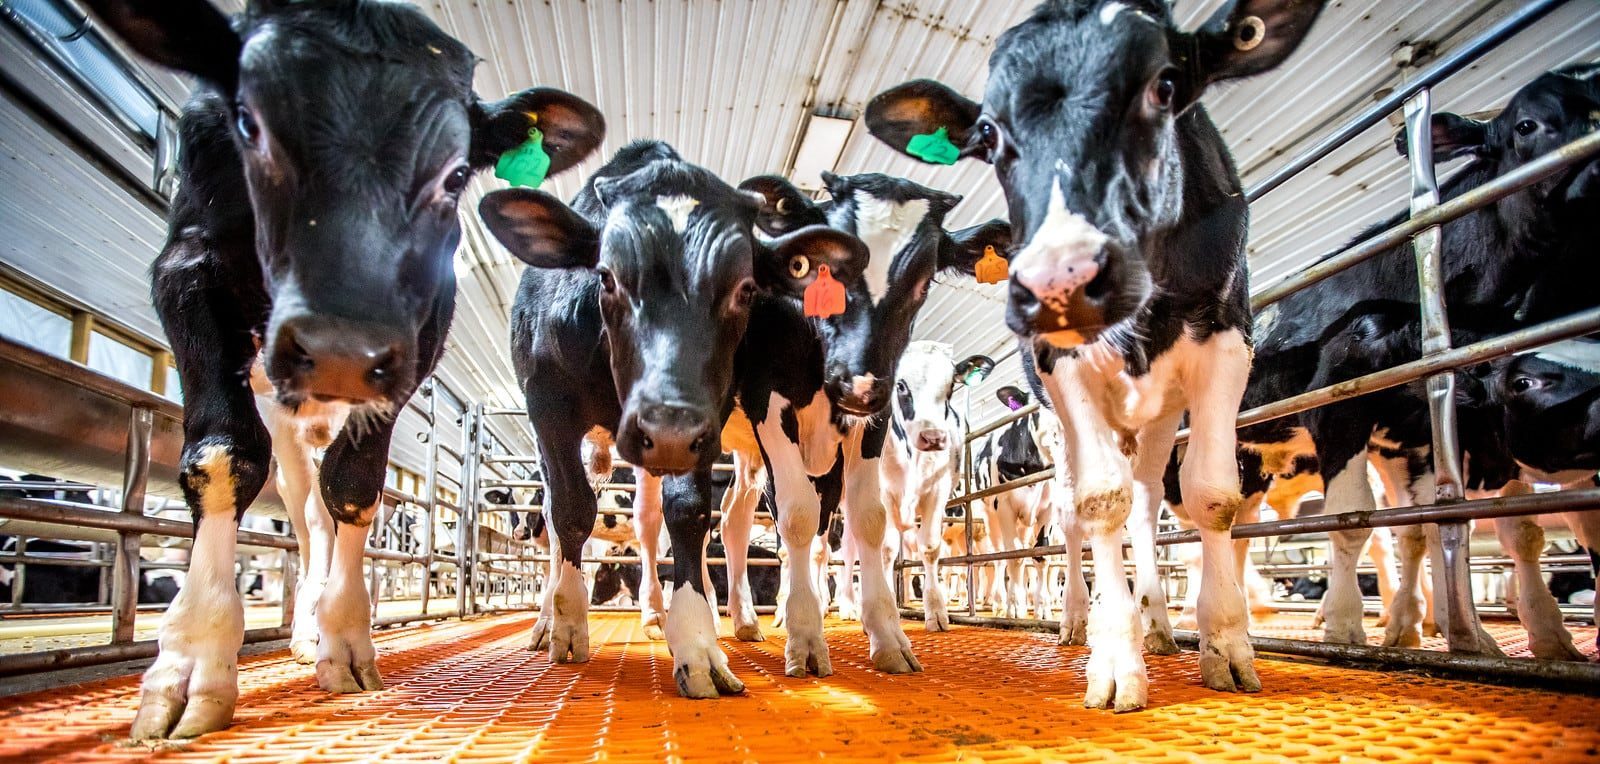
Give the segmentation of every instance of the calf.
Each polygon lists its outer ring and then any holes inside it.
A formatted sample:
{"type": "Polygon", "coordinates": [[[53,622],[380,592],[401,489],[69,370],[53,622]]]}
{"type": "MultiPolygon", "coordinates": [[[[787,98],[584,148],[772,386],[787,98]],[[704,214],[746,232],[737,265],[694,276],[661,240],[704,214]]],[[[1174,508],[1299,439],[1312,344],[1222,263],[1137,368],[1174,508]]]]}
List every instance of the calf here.
{"type": "MultiPolygon", "coordinates": [[[[1036,411],[988,436],[979,448],[974,460],[975,487],[981,489],[1013,481],[1044,470],[1060,461],[1060,430],[1050,413],[1036,411]]],[[[991,547],[995,551],[1015,551],[1033,546],[1038,537],[1056,523],[1053,485],[1046,481],[1015,489],[980,501],[991,547]]],[[[994,584],[999,616],[1019,618],[1026,615],[1029,605],[1023,594],[1026,585],[1023,559],[1017,558],[995,563],[994,584]]],[[[997,391],[997,398],[1014,412],[1030,403],[1030,394],[1014,386],[1005,386],[997,391]]],[[[1031,603],[1038,618],[1047,618],[1046,578],[1042,567],[1031,603]]]]}
{"type": "Polygon", "coordinates": [[[923,596],[925,628],[929,631],[948,631],[947,595],[941,583],[937,563],[942,551],[945,510],[961,468],[967,432],[966,423],[949,404],[955,381],[955,362],[950,344],[922,341],[911,343],[899,360],[890,417],[890,433],[880,464],[882,500],[900,537],[912,541],[904,545],[908,555],[919,555],[923,563],[923,596]]]}
{"type": "Polygon", "coordinates": [[[545,193],[520,189],[495,192],[480,207],[494,236],[534,267],[524,272],[513,308],[511,352],[540,449],[542,471],[548,483],[546,514],[557,538],[554,586],[548,587],[532,639],[535,649],[549,648],[555,661],[588,660],[587,596],[579,566],[584,545],[594,526],[597,504],[582,458],[583,441],[589,437],[608,458],[612,440],[623,457],[649,475],[661,476],[665,520],[674,547],[678,588],[667,633],[680,694],[703,698],[743,690],[716,642],[715,621],[699,571],[710,515],[710,467],[718,453],[715,438],[729,409],[734,355],[760,289],[792,289],[784,267],[792,259],[845,262],[860,255],[860,241],[823,227],[801,230],[764,244],[751,235],[758,204],[660,142],[640,141],[623,148],[587,182],[571,209],[545,193]]]}
{"type": "MultiPolygon", "coordinates": [[[[1591,160],[1442,226],[1443,288],[1453,327],[1483,337],[1593,306],[1593,293],[1575,286],[1600,279],[1600,262],[1593,258],[1586,222],[1600,209],[1600,160],[1591,160]]],[[[1326,512],[1349,512],[1374,509],[1365,465],[1371,458],[1387,484],[1400,487],[1400,504],[1432,503],[1435,491],[1429,447],[1431,435],[1418,400],[1391,393],[1245,429],[1240,435],[1247,447],[1264,453],[1317,454],[1327,491],[1326,512]],[[1411,436],[1397,438],[1410,421],[1411,436]]],[[[1245,405],[1254,406],[1344,378],[1330,375],[1340,363],[1328,358],[1329,339],[1361,328],[1363,314],[1394,313],[1372,319],[1384,325],[1404,321],[1418,312],[1415,261],[1409,245],[1388,250],[1263,310],[1256,320],[1258,375],[1246,390],[1245,405]]],[[[1500,114],[1486,122],[1446,113],[1434,114],[1431,131],[1435,162],[1465,156],[1473,160],[1441,185],[1441,198],[1456,198],[1592,130],[1600,107],[1600,67],[1585,63],[1545,73],[1519,90],[1500,114]]],[[[1329,580],[1324,637],[1329,642],[1365,643],[1354,573],[1355,558],[1371,533],[1365,528],[1331,533],[1335,569],[1329,580]]],[[[1408,526],[1395,531],[1402,557],[1402,596],[1385,633],[1385,645],[1418,644],[1419,602],[1406,581],[1405,560],[1416,558],[1425,542],[1440,556],[1432,527],[1408,526]]],[[[1365,369],[1378,370],[1372,347],[1346,353],[1365,369]]],[[[1497,652],[1494,642],[1480,631],[1476,645],[1455,645],[1455,649],[1497,652]]],[[[1387,359],[1396,363],[1416,358],[1421,349],[1411,346],[1387,359]]],[[[1367,235],[1404,220],[1404,212],[1376,226],[1367,235]]]]}
{"type": "Polygon", "coordinates": [[[789,562],[784,620],[789,637],[785,647],[786,672],[793,676],[833,673],[821,631],[821,604],[813,587],[810,549],[824,519],[824,495],[813,479],[837,472],[841,481],[845,531],[860,554],[863,622],[875,667],[890,674],[921,670],[902,629],[881,552],[886,522],[880,487],[880,460],[889,426],[881,410],[889,404],[896,363],[909,342],[914,320],[936,273],[953,271],[970,273],[987,250],[1003,248],[1010,228],[998,220],[950,233],[941,228],[944,216],[961,198],[879,173],[845,177],[823,174],[832,202],[815,204],[781,178],[761,177],[742,184],[764,196],[760,226],[770,235],[821,222],[859,237],[871,249],[844,260],[790,260],[785,272],[799,284],[809,284],[824,265],[848,293],[840,315],[807,317],[798,299],[778,298],[759,300],[738,356],[738,403],[752,429],[737,433],[724,430],[724,445],[756,449],[739,454],[746,463],[762,460],[772,476],[768,488],[789,562]]]}
{"type": "Polygon", "coordinates": [[[456,205],[473,173],[525,141],[536,122],[554,173],[574,165],[600,143],[604,121],[591,105],[560,91],[536,88],[497,102],[483,102],[471,90],[475,56],[410,5],[336,0],[314,3],[256,2],[231,22],[205,0],[91,0],[87,4],[107,28],[144,56],[197,78],[197,87],[180,120],[180,182],[172,203],[169,237],[153,268],[152,298],[175,356],[186,403],[179,481],[197,523],[191,571],[161,628],[159,657],[145,675],[140,708],[131,728],[134,738],[188,737],[225,726],[237,701],[236,660],[245,621],[233,577],[236,522],[266,481],[274,440],[251,398],[250,370],[259,364],[285,421],[317,408],[308,437],[327,449],[319,471],[294,476],[300,490],[285,496],[290,515],[330,513],[334,528],[326,586],[316,600],[318,684],[337,693],[381,687],[370,635],[368,594],[361,578],[363,546],[383,485],[394,416],[439,359],[454,305],[452,257],[460,236],[456,205]],[[348,412],[348,423],[336,432],[330,424],[334,411],[348,412]]]}
{"type": "Polygon", "coordinates": [[[1174,29],[1169,4],[1150,0],[1051,0],[998,39],[981,105],[929,80],[906,83],[873,98],[864,116],[871,132],[893,148],[913,154],[912,140],[948,136],[961,156],[978,156],[995,166],[1021,246],[1013,257],[1007,316],[1063,424],[1068,459],[1062,467],[1076,502],[1065,524],[1087,530],[1094,548],[1096,597],[1090,617],[1087,706],[1129,710],[1144,706],[1148,687],[1139,640],[1146,624],[1159,620],[1146,646],[1167,653],[1177,648],[1160,634],[1167,615],[1161,593],[1141,593],[1145,625],[1122,576],[1121,535],[1131,516],[1136,562],[1154,568],[1154,521],[1161,494],[1161,479],[1183,409],[1191,410],[1191,452],[1180,475],[1200,530],[1208,572],[1200,599],[1200,666],[1204,685],[1218,690],[1259,689],[1228,531],[1241,503],[1233,426],[1251,363],[1246,251],[1247,203],[1224,142],[1197,100],[1211,83],[1265,72],[1289,57],[1321,10],[1321,1],[1241,0],[1227,4],[1193,34],[1174,29]]]}

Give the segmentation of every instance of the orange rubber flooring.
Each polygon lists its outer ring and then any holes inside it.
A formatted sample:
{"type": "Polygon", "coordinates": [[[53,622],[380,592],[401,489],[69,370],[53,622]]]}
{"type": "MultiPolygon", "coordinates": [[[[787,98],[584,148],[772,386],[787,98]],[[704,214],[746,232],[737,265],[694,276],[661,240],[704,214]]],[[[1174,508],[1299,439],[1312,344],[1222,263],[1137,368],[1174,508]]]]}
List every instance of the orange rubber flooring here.
{"type": "Polygon", "coordinates": [[[744,696],[697,702],[677,697],[666,645],[646,640],[633,614],[591,614],[593,659],[586,665],[559,665],[525,649],[533,616],[518,614],[383,632],[376,638],[386,690],[358,695],[331,696],[317,688],[310,669],[277,652],[241,659],[241,696],[232,727],[194,740],[151,747],[125,741],[137,700],[137,677],[129,676],[0,700],[0,761],[237,761],[241,763],[455,761],[463,762],[889,760],[1003,762],[1136,760],[1157,762],[1600,761],[1600,698],[1262,659],[1257,664],[1265,691],[1250,695],[1218,694],[1200,686],[1194,653],[1150,657],[1150,707],[1122,716],[1082,708],[1084,648],[1055,646],[1053,636],[958,626],[951,633],[926,634],[918,623],[905,623],[926,673],[890,677],[873,671],[859,624],[828,621],[827,634],[836,675],[825,679],[784,677],[781,632],[769,627],[763,644],[722,640],[734,670],[748,686],[744,696]]]}

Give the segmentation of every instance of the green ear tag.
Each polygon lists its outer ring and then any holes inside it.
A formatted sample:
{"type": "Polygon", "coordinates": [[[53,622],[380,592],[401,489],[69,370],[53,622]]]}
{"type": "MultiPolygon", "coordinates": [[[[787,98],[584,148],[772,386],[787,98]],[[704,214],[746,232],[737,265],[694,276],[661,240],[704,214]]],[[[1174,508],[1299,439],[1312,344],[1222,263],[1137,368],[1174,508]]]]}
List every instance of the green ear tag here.
{"type": "Polygon", "coordinates": [[[516,148],[501,155],[496,165],[495,176],[508,182],[514,186],[537,188],[546,177],[551,161],[549,156],[542,146],[542,132],[536,128],[530,128],[527,141],[516,148]]]}
{"type": "Polygon", "coordinates": [[[911,138],[906,147],[908,153],[930,163],[952,165],[959,159],[960,149],[950,141],[946,127],[941,127],[933,133],[916,135],[911,138]]]}

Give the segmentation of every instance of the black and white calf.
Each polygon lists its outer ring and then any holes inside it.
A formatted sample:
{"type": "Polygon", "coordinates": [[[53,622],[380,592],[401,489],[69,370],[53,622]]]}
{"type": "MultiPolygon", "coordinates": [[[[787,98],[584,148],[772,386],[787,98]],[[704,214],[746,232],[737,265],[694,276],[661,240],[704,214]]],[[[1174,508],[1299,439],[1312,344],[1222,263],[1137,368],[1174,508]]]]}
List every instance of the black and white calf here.
{"type": "Polygon", "coordinates": [[[1200,598],[1200,672],[1208,688],[1258,690],[1228,530],[1241,503],[1233,426],[1250,367],[1251,352],[1245,244],[1247,208],[1235,167],[1217,130],[1197,101],[1210,83],[1267,72],[1288,57],[1307,32],[1323,3],[1246,0],[1229,3],[1194,33],[1174,29],[1169,4],[1152,0],[1051,0],[998,39],[982,104],[929,80],[907,83],[874,97],[865,114],[870,131],[893,148],[905,151],[913,137],[944,131],[962,152],[992,162],[1006,196],[1019,247],[1012,258],[1008,323],[1020,335],[1063,425],[1074,508],[1063,524],[1080,524],[1093,543],[1096,593],[1089,620],[1088,706],[1129,710],[1143,706],[1148,692],[1140,636],[1152,624],[1150,649],[1170,653],[1176,646],[1159,640],[1166,616],[1161,592],[1141,593],[1145,625],[1122,576],[1121,536],[1127,524],[1138,564],[1154,566],[1153,534],[1163,475],[1180,417],[1188,407],[1193,435],[1181,478],[1202,538],[1207,574],[1200,598]]]}
{"type": "MultiPolygon", "coordinates": [[[[974,460],[975,488],[982,489],[1023,478],[1063,461],[1061,427],[1049,411],[1036,411],[989,435],[977,448],[974,460]]],[[[1057,523],[1056,502],[1060,497],[1056,482],[1046,480],[980,500],[991,551],[1012,551],[1032,547],[1041,534],[1047,534],[1057,523]]],[[[1039,571],[1031,596],[1022,594],[1027,588],[1023,559],[1017,558],[994,563],[993,596],[998,616],[1017,618],[1025,617],[1031,607],[1038,618],[1048,618],[1052,603],[1043,566],[1039,571]]],[[[1030,403],[1031,394],[1017,387],[1007,385],[995,392],[1000,401],[1014,412],[1030,403]]],[[[1080,619],[1087,610],[1087,589],[1069,587],[1069,597],[1081,597],[1080,619]]],[[[1069,583],[1078,555],[1068,553],[1069,583]]],[[[1075,580],[1084,582],[1080,572],[1075,580]]]]}
{"type": "Polygon", "coordinates": [[[853,237],[822,227],[801,230],[765,244],[754,239],[757,202],[658,142],[639,141],[624,148],[589,180],[570,208],[543,192],[515,189],[491,193],[480,207],[494,236],[532,267],[524,272],[513,309],[511,351],[536,435],[548,488],[546,514],[556,536],[556,581],[548,589],[533,636],[534,648],[549,647],[555,661],[588,660],[587,595],[579,565],[596,517],[596,501],[582,458],[583,441],[590,438],[608,459],[612,440],[622,456],[648,474],[661,476],[662,507],[675,551],[675,578],[680,582],[666,636],[673,654],[678,691],[693,698],[743,690],[716,642],[715,620],[701,574],[701,556],[709,527],[712,461],[718,456],[717,435],[730,409],[735,349],[745,332],[752,304],[763,289],[786,290],[805,286],[786,274],[791,259],[845,262],[865,258],[864,248],[853,237]]]}
{"type": "MultiPolygon", "coordinates": [[[[537,121],[555,173],[574,165],[601,141],[604,122],[592,106],[564,92],[536,88],[490,104],[471,90],[475,56],[410,5],[349,0],[312,3],[260,2],[231,22],[205,0],[92,0],[88,5],[110,30],[152,61],[195,75],[198,86],[180,121],[180,182],[172,206],[168,240],[153,267],[152,298],[174,352],[186,399],[180,483],[198,525],[187,583],[163,620],[159,657],[146,673],[133,738],[189,737],[227,725],[237,699],[236,660],[243,634],[243,613],[233,576],[236,522],[263,486],[275,448],[284,466],[285,498],[299,533],[315,517],[332,515],[327,584],[316,601],[318,684],[331,691],[348,693],[382,686],[370,637],[368,593],[361,579],[363,547],[384,479],[394,415],[438,361],[455,304],[452,257],[460,237],[456,205],[472,174],[524,140],[537,121]],[[257,365],[272,391],[271,431],[256,410],[249,378],[257,365]],[[325,447],[320,474],[308,470],[306,447],[325,447]]],[[[297,653],[304,659],[308,634],[296,631],[297,653]]],[[[315,555],[318,534],[308,532],[303,541],[315,555]]]]}
{"type": "MultiPolygon", "coordinates": [[[[942,552],[945,511],[961,469],[967,432],[966,421],[949,405],[957,369],[950,344],[920,341],[911,343],[899,360],[891,406],[890,432],[880,465],[880,491],[894,530],[907,556],[919,556],[923,562],[923,600],[926,630],[948,631],[947,598],[936,563],[942,552]]],[[[893,556],[887,554],[885,562],[893,564],[893,556]]]]}
{"type": "MultiPolygon", "coordinates": [[[[1442,230],[1444,291],[1454,329],[1484,337],[1593,306],[1596,298],[1585,285],[1600,279],[1600,261],[1593,257],[1589,223],[1600,210],[1600,160],[1593,160],[1445,224],[1442,230]]],[[[1418,315],[1415,260],[1409,247],[1396,247],[1264,309],[1256,318],[1258,373],[1246,391],[1246,406],[1258,405],[1420,356],[1414,324],[1404,333],[1394,328],[1418,315]],[[1350,345],[1339,358],[1330,357],[1333,345],[1350,345]],[[1399,348],[1379,346],[1405,337],[1399,348]]],[[[1392,390],[1304,415],[1245,428],[1240,441],[1274,462],[1296,454],[1317,454],[1326,488],[1325,512],[1348,512],[1374,509],[1366,466],[1370,459],[1401,505],[1433,503],[1435,491],[1423,401],[1392,390]]],[[[1455,198],[1595,129],[1600,106],[1600,67],[1585,63],[1546,72],[1519,90],[1495,119],[1480,121],[1448,113],[1434,114],[1431,132],[1436,162],[1467,156],[1473,160],[1441,185],[1441,198],[1455,198]]],[[[1325,640],[1359,645],[1366,642],[1354,569],[1370,530],[1356,529],[1331,533],[1334,567],[1325,604],[1325,640]]],[[[1417,586],[1423,545],[1442,555],[1432,527],[1406,526],[1395,530],[1402,563],[1400,590],[1385,633],[1385,645],[1412,646],[1420,643],[1421,605],[1417,586]]],[[[1571,648],[1541,639],[1534,647],[1543,657],[1571,657],[1571,648]]],[[[1480,453],[1478,488],[1498,488],[1511,474],[1485,482],[1484,459],[1480,453]]],[[[1480,633],[1477,651],[1498,652],[1493,640],[1480,633]]],[[[1507,523],[1498,523],[1509,549],[1527,543],[1513,541],[1507,523]]],[[[1404,212],[1376,226],[1369,234],[1403,220],[1404,212]]]]}
{"type": "MultiPolygon", "coordinates": [[[[760,225],[770,236],[820,222],[859,237],[871,251],[847,260],[793,259],[784,264],[790,277],[809,282],[824,264],[848,292],[843,314],[822,318],[806,317],[799,300],[782,296],[757,300],[749,330],[737,356],[739,406],[745,416],[743,432],[724,431],[723,446],[738,449],[742,463],[764,463],[771,477],[768,488],[789,560],[784,607],[786,672],[795,676],[833,673],[821,630],[821,607],[812,574],[811,554],[826,505],[815,479],[840,470],[845,528],[861,557],[861,616],[876,668],[893,674],[921,670],[901,627],[882,556],[886,519],[880,483],[880,459],[890,426],[881,411],[888,405],[897,362],[910,340],[913,321],[936,274],[947,271],[971,272],[988,247],[1002,250],[1011,233],[1005,223],[996,221],[946,233],[941,222],[960,197],[880,174],[843,177],[823,174],[832,201],[815,204],[781,177],[752,178],[741,186],[764,195],[760,225]]],[[[743,570],[730,569],[730,577],[742,577],[743,570]]]]}

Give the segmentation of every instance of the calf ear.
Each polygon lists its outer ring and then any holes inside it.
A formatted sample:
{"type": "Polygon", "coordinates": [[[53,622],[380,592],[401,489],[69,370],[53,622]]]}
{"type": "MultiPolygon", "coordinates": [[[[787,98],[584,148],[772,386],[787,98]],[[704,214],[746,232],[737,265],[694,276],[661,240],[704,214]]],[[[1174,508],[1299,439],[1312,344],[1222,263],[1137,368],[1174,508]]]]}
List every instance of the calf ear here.
{"type": "Polygon", "coordinates": [[[475,99],[471,109],[472,133],[469,161],[475,169],[494,165],[501,154],[519,146],[527,140],[530,128],[537,127],[542,133],[543,149],[550,158],[549,174],[554,175],[572,167],[597,149],[605,135],[605,121],[598,109],[583,99],[561,90],[549,88],[532,88],[512,95],[500,101],[488,102],[475,99]]]}
{"type": "Polygon", "coordinates": [[[1029,393],[1015,386],[1007,385],[996,391],[997,399],[1009,409],[1014,411],[1028,405],[1030,398],[1029,393]]]}
{"type": "Polygon", "coordinates": [[[85,5],[121,40],[139,54],[161,65],[191,74],[218,86],[231,97],[237,84],[242,43],[225,16],[206,0],[85,0],[85,5]]]}
{"type": "Polygon", "coordinates": [[[868,104],[865,113],[865,122],[871,134],[895,150],[925,162],[951,165],[956,158],[978,154],[977,144],[971,140],[974,127],[981,113],[981,105],[963,96],[939,82],[924,79],[907,82],[877,95],[868,104]],[[942,129],[958,153],[946,161],[931,160],[927,151],[911,152],[912,138],[934,135],[942,129]]]}
{"type": "MultiPolygon", "coordinates": [[[[1258,74],[1275,68],[1291,55],[1304,38],[1325,4],[1323,0],[1231,0],[1214,13],[1196,33],[1199,73],[1202,86],[1216,81],[1258,74]]],[[[1200,93],[1194,92],[1191,97],[1196,100],[1200,93]]]]}
{"type": "Polygon", "coordinates": [[[801,297],[808,286],[816,280],[819,265],[828,265],[834,279],[846,284],[854,280],[865,270],[869,257],[869,249],[855,236],[821,225],[814,225],[778,238],[757,248],[755,274],[758,284],[774,292],[801,297]]]}
{"type": "Polygon", "coordinates": [[[516,257],[531,266],[550,268],[592,267],[597,263],[599,252],[599,234],[589,222],[548,193],[524,188],[512,188],[491,192],[484,197],[479,206],[480,214],[494,236],[516,257]]]}
{"type": "Polygon", "coordinates": [[[995,219],[978,225],[950,232],[942,240],[939,255],[939,269],[954,269],[973,276],[976,263],[985,255],[987,248],[992,247],[999,256],[1008,259],[1007,251],[1011,243],[1011,226],[1006,221],[995,219]]]}
{"type": "Polygon", "coordinates": [[[796,187],[784,178],[772,175],[764,175],[748,179],[738,185],[738,189],[760,196],[761,200],[756,219],[757,226],[767,235],[776,237],[791,233],[811,225],[826,224],[826,218],[820,209],[796,187]]]}
{"type": "MultiPolygon", "coordinates": [[[[1461,156],[1483,156],[1489,152],[1488,137],[1488,122],[1481,121],[1447,112],[1433,114],[1431,122],[1431,134],[1434,162],[1441,162],[1461,156]]],[[[1395,137],[1395,148],[1401,156],[1410,156],[1407,134],[1403,129],[1395,137]]]]}

